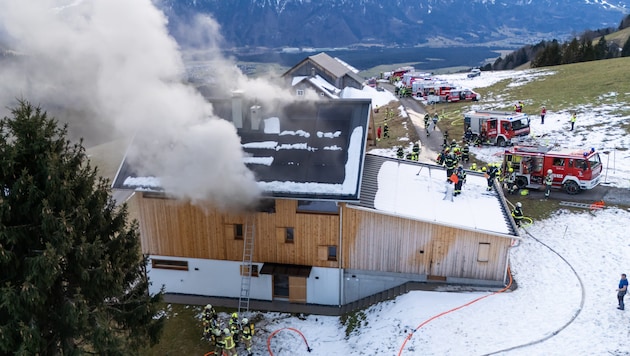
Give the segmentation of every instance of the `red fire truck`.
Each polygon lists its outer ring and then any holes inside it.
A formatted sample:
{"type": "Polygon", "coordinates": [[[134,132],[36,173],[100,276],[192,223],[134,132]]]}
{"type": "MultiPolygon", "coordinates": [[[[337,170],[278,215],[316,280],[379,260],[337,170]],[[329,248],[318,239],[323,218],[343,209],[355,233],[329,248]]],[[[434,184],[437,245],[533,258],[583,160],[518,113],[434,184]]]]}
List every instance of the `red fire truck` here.
{"type": "Polygon", "coordinates": [[[462,88],[455,89],[451,89],[449,94],[445,97],[447,102],[470,101],[479,101],[481,98],[480,94],[477,93],[470,89],[462,88]]]}
{"type": "Polygon", "coordinates": [[[540,188],[544,186],[544,178],[548,170],[553,171],[553,187],[564,189],[569,194],[576,194],[582,190],[592,189],[599,184],[602,170],[602,165],[599,154],[593,148],[585,150],[554,149],[550,147],[538,146],[514,146],[504,152],[503,172],[508,172],[511,167],[516,175],[515,184],[520,188],[540,188]]]}
{"type": "Polygon", "coordinates": [[[503,147],[510,144],[514,144],[519,142],[526,138],[530,133],[529,118],[526,113],[521,113],[497,111],[471,111],[464,114],[464,119],[465,131],[470,128],[475,140],[479,137],[483,144],[491,144],[503,147]]]}

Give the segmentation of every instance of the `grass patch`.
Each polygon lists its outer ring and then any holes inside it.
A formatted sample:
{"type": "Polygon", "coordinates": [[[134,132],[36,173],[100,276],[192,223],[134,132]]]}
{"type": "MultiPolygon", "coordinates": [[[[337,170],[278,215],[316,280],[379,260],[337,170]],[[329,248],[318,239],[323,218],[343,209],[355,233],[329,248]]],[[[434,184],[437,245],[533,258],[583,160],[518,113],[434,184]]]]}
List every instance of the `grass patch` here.
{"type": "Polygon", "coordinates": [[[141,355],[153,356],[178,355],[203,355],[210,350],[210,344],[206,341],[202,339],[202,326],[201,322],[197,317],[201,312],[202,308],[199,306],[195,306],[172,304],[165,304],[164,308],[167,313],[167,320],[159,343],[150,348],[145,349],[140,352],[141,355]]]}
{"type": "Polygon", "coordinates": [[[401,146],[406,147],[419,140],[419,135],[410,119],[401,115],[399,108],[402,105],[398,102],[391,102],[388,104],[378,108],[378,113],[374,112],[373,115],[374,122],[377,128],[387,122],[389,129],[389,139],[382,136],[381,140],[377,143],[377,148],[391,148],[401,146]]]}
{"type": "Polygon", "coordinates": [[[363,310],[355,312],[345,314],[340,317],[340,321],[345,328],[345,334],[347,338],[354,333],[359,331],[363,327],[368,326],[367,317],[363,310]]]}

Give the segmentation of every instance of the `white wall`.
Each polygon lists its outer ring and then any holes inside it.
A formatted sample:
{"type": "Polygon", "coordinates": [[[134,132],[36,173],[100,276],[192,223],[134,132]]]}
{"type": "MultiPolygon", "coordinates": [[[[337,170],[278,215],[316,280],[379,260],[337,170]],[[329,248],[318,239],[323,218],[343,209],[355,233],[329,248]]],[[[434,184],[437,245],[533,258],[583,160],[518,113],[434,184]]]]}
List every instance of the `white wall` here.
{"type": "MultiPolygon", "coordinates": [[[[166,293],[174,293],[239,298],[241,282],[240,268],[241,262],[203,259],[181,258],[166,256],[148,256],[152,258],[170,260],[188,261],[189,270],[185,271],[151,268],[150,259],[147,268],[147,272],[151,283],[150,292],[157,293],[164,284],[166,293]]],[[[260,275],[260,277],[251,277],[250,295],[251,299],[272,300],[272,280],[270,275],[260,275]]],[[[263,264],[255,263],[261,269],[263,264]]]]}
{"type": "MultiPolygon", "coordinates": [[[[188,261],[189,271],[152,268],[150,260],[146,269],[151,283],[150,292],[157,293],[164,284],[165,292],[198,295],[238,298],[240,294],[241,281],[240,270],[241,261],[231,261],[185,258],[180,258],[168,256],[152,256],[148,258],[169,260],[188,261]]],[[[327,268],[313,267],[310,276],[307,280],[307,303],[327,305],[339,305],[339,287],[340,270],[335,268],[327,268]]],[[[259,277],[251,277],[250,299],[267,300],[272,300],[272,276],[260,274],[259,277]]],[[[263,263],[255,263],[261,271],[263,263]]]]}
{"type": "Polygon", "coordinates": [[[307,303],[313,304],[332,305],[340,305],[339,294],[340,289],[339,280],[343,270],[340,270],[336,268],[329,268],[313,267],[311,271],[310,276],[307,280],[307,303]]]}

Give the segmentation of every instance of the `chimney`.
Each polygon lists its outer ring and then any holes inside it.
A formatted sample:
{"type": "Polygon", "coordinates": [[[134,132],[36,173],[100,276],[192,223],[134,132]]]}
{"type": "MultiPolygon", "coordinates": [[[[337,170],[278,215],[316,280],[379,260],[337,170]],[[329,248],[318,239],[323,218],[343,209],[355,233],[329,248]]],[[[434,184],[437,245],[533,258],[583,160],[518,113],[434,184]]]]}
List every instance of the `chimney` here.
{"type": "Polygon", "coordinates": [[[243,128],[242,100],[243,95],[243,91],[239,90],[232,90],[232,121],[234,126],[238,129],[243,128]]]}
{"type": "Polygon", "coordinates": [[[261,119],[261,106],[257,105],[255,105],[250,108],[251,128],[253,130],[258,130],[260,129],[261,119]]]}

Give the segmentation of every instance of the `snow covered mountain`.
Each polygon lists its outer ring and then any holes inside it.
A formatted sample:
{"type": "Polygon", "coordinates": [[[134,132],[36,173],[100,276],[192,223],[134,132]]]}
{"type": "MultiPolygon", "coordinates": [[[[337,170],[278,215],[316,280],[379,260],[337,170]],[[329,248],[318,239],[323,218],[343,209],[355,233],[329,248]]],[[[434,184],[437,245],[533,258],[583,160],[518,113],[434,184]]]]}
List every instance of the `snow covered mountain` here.
{"type": "MultiPolygon", "coordinates": [[[[157,4],[169,17],[171,29],[175,29],[183,21],[189,21],[194,14],[211,14],[221,26],[221,32],[229,44],[238,47],[332,47],[362,45],[411,46],[444,46],[477,45],[517,46],[555,38],[561,40],[588,29],[597,29],[618,26],[623,16],[630,11],[630,0],[395,0],[389,1],[371,0],[156,0],[157,4]]],[[[175,35],[180,42],[185,39],[175,35]]]]}

